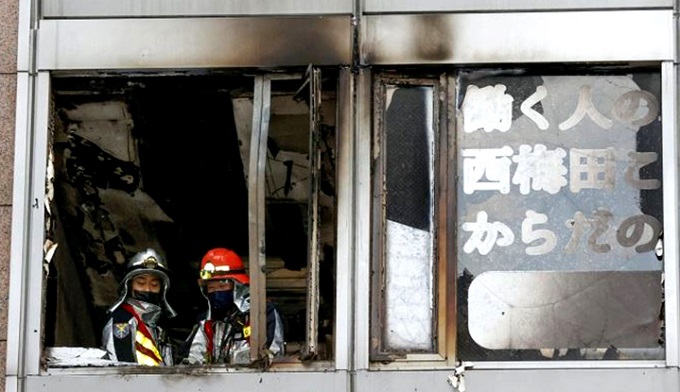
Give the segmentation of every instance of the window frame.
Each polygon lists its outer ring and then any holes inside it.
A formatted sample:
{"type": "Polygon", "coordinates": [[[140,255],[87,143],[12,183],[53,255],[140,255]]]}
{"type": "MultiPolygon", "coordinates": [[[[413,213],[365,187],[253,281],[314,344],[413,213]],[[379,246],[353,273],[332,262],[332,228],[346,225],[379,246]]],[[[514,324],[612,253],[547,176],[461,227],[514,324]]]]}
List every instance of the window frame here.
{"type": "MultiPolygon", "coordinates": [[[[251,343],[252,347],[263,347],[266,340],[266,329],[257,326],[266,326],[266,277],[264,271],[266,271],[266,240],[265,231],[266,187],[265,183],[269,128],[271,117],[272,82],[284,80],[300,80],[302,85],[296,95],[304,93],[304,88],[309,88],[309,118],[310,151],[315,147],[315,153],[310,155],[310,167],[309,214],[308,221],[311,232],[307,233],[308,243],[307,264],[308,268],[307,285],[306,336],[302,356],[310,358],[316,355],[318,342],[319,294],[319,265],[320,261],[319,246],[319,173],[320,151],[318,147],[321,101],[321,70],[310,65],[304,75],[296,73],[258,75],[254,77],[254,90],[252,123],[248,175],[249,245],[249,267],[251,282],[251,298],[255,297],[256,301],[251,301],[251,312],[255,315],[251,343]]],[[[251,361],[255,362],[266,356],[265,352],[250,350],[251,361]]]]}
{"type": "MultiPolygon", "coordinates": [[[[677,261],[680,256],[680,247],[676,240],[671,243],[667,238],[678,238],[680,223],[678,217],[670,213],[678,208],[679,200],[677,169],[676,164],[679,152],[677,144],[676,126],[677,110],[674,106],[677,100],[675,91],[678,75],[671,61],[660,61],[658,65],[661,78],[661,105],[662,137],[664,148],[660,158],[664,167],[663,176],[664,229],[665,242],[663,266],[665,279],[663,300],[665,304],[665,358],[660,360],[636,360],[524,361],[520,362],[502,361],[487,361],[463,364],[481,370],[513,369],[604,369],[671,367],[678,366],[680,340],[678,334],[679,316],[678,307],[680,302],[678,274],[680,270],[677,261]]],[[[446,342],[446,352],[451,353],[448,362],[449,366],[457,365],[456,354],[456,282],[449,282],[444,296],[441,290],[439,295],[446,299],[448,336],[454,336],[446,342]]],[[[380,199],[374,188],[379,169],[373,168],[371,172],[371,210],[373,223],[371,225],[371,273],[376,274],[376,258],[381,256],[379,251],[380,231],[375,229],[381,216],[375,213],[375,207],[380,199]]],[[[419,361],[413,357],[395,360],[388,364],[393,358],[375,358],[369,346],[369,367],[378,368],[418,368],[431,365],[436,367],[438,362],[419,361]],[[381,365],[375,361],[385,360],[381,365]]],[[[448,149],[448,178],[456,181],[455,156],[455,115],[442,112],[442,117],[450,116],[446,121],[449,134],[448,149]]],[[[377,113],[379,109],[374,95],[379,78],[383,75],[377,70],[371,84],[372,120],[370,125],[372,136],[380,126],[377,113]]],[[[450,99],[456,95],[455,77],[460,69],[455,66],[449,66],[442,77],[448,78],[446,97],[450,99]]],[[[449,271],[456,271],[455,253],[458,245],[452,239],[447,250],[438,252],[447,254],[449,271]]],[[[371,318],[375,318],[376,291],[380,290],[379,280],[372,278],[370,283],[371,291],[371,318]]],[[[448,233],[455,233],[455,212],[449,209],[447,222],[440,223],[447,227],[448,233]]],[[[451,206],[456,204],[456,192],[447,192],[441,187],[439,191],[446,195],[447,202],[440,198],[439,202],[451,206]]],[[[375,161],[378,149],[377,141],[373,138],[371,148],[371,162],[375,161]]],[[[374,346],[375,330],[371,324],[369,340],[370,346],[374,346]]],[[[417,75],[425,75],[427,70],[418,71],[417,75]]],[[[386,74],[406,77],[396,72],[386,74]]],[[[616,63],[606,65],[614,67],[621,65],[616,63]]],[[[634,68],[636,64],[625,64],[634,68]]],[[[644,68],[648,63],[640,64],[644,68]]]]}
{"type": "Polygon", "coordinates": [[[446,117],[448,82],[444,74],[417,76],[387,71],[375,73],[372,82],[372,154],[371,185],[372,208],[371,212],[372,226],[371,264],[370,335],[369,360],[374,366],[377,362],[398,364],[409,363],[431,366],[445,366],[455,364],[455,302],[447,301],[455,292],[455,282],[448,277],[455,266],[455,261],[452,243],[447,241],[453,220],[449,217],[455,212],[449,199],[456,196],[448,191],[453,166],[449,159],[449,125],[446,117]],[[386,309],[385,298],[386,242],[385,158],[383,141],[385,136],[385,99],[387,86],[404,87],[432,87],[432,128],[433,138],[432,165],[431,238],[432,252],[432,292],[433,306],[432,334],[436,342],[431,353],[414,353],[390,351],[383,346],[384,334],[383,330],[386,309]]]}
{"type": "MultiPolygon", "coordinates": [[[[62,377],[66,385],[81,385],[77,380],[100,380],[100,376],[120,373],[120,369],[49,369],[49,374],[39,368],[42,352],[40,331],[43,313],[41,289],[43,264],[28,260],[42,260],[44,207],[32,204],[36,195],[41,201],[45,187],[41,152],[46,152],[46,134],[49,110],[50,76],[48,70],[32,74],[21,72],[17,75],[17,104],[15,124],[15,148],[10,265],[6,370],[7,387],[15,391],[20,378],[25,378],[29,385],[45,384],[44,376],[62,377]]],[[[340,333],[336,338],[335,369],[369,369],[369,321],[368,302],[359,300],[369,291],[370,232],[368,215],[370,211],[370,134],[371,70],[361,69],[354,79],[349,70],[344,70],[345,80],[356,80],[356,84],[345,86],[339,80],[339,90],[344,89],[342,96],[349,101],[356,94],[355,114],[346,105],[338,104],[344,113],[342,128],[338,122],[340,170],[349,175],[339,176],[339,184],[349,185],[348,189],[339,186],[341,196],[338,201],[338,228],[349,228],[338,232],[338,260],[353,260],[352,265],[338,264],[336,322],[340,333]]],[[[598,361],[520,362],[487,362],[474,364],[474,369],[491,371],[488,383],[496,381],[496,371],[506,369],[542,369],[553,375],[552,369],[613,369],[623,376],[629,368],[655,369],[647,373],[662,376],[668,368],[678,367],[679,340],[678,335],[678,280],[680,245],[667,239],[678,237],[679,220],[677,216],[669,215],[664,219],[665,245],[664,269],[666,274],[665,296],[666,306],[666,359],[661,361],[598,361]]],[[[665,169],[663,199],[668,211],[677,210],[679,203],[677,157],[677,71],[673,61],[660,61],[662,92],[661,98],[664,147],[662,158],[665,169]]],[[[159,372],[155,375],[145,375],[149,380],[168,373],[159,372]]],[[[449,299],[455,294],[455,288],[449,287],[449,299]]],[[[395,368],[407,368],[403,362],[395,368]]],[[[456,344],[447,341],[449,349],[456,344]]]]}
{"type": "MultiPolygon", "coordinates": [[[[665,277],[665,292],[663,296],[665,316],[665,358],[649,360],[563,360],[517,361],[474,361],[474,367],[478,369],[579,368],[616,368],[641,367],[677,366],[677,351],[678,347],[677,326],[678,315],[677,310],[677,291],[678,284],[677,275],[678,267],[674,261],[678,258],[677,243],[670,244],[666,241],[664,253],[663,268],[662,272],[665,277]]],[[[669,169],[676,166],[678,150],[676,144],[677,138],[673,132],[676,112],[670,109],[674,101],[672,88],[676,75],[670,70],[668,62],[660,62],[656,71],[660,74],[661,92],[660,100],[663,152],[660,157],[664,169],[662,178],[664,214],[663,231],[677,233],[678,227],[678,218],[668,212],[676,210],[678,201],[677,194],[677,173],[669,169]]],[[[460,71],[481,70],[490,70],[496,68],[481,66],[452,69],[448,74],[451,81],[449,85],[454,86],[460,71]]],[[[575,72],[587,72],[582,66],[576,65],[570,68],[565,68],[564,75],[571,75],[575,72]]],[[[609,63],[602,66],[606,69],[608,67],[615,69],[620,66],[628,66],[635,70],[637,64],[625,64],[609,63]]],[[[649,64],[638,64],[642,68],[649,68],[649,64]]],[[[450,96],[455,98],[455,89],[450,96]]],[[[512,64],[506,69],[513,69],[512,64]]],[[[533,67],[539,69],[541,65],[533,67]]]]}
{"type": "MultiPolygon", "coordinates": [[[[50,123],[53,110],[51,72],[43,71],[34,76],[22,75],[18,78],[15,156],[14,169],[16,176],[14,183],[12,233],[9,292],[11,299],[8,303],[8,336],[6,366],[8,377],[13,374],[30,375],[44,375],[54,373],[95,375],[112,373],[131,374],[141,373],[138,367],[69,367],[51,367],[43,358],[47,346],[43,345],[44,328],[46,313],[45,293],[50,255],[47,246],[45,226],[50,214],[48,193],[52,185],[48,176],[49,168],[48,163],[51,146],[49,142],[50,123]]],[[[337,342],[347,338],[349,331],[345,328],[339,328],[333,339],[334,352],[328,360],[305,362],[304,371],[315,372],[338,368],[348,368],[348,354],[337,349],[337,342]]],[[[340,115],[348,115],[352,96],[346,88],[338,89],[336,122],[337,132],[336,144],[340,144],[340,136],[349,134],[350,121],[340,115]]],[[[351,279],[345,270],[343,276],[338,278],[333,290],[338,300],[333,316],[336,323],[351,316],[341,311],[349,305],[337,293],[350,291],[351,279]]],[[[297,72],[269,73],[253,77],[263,80],[303,80],[304,75],[297,72]]],[[[303,370],[300,363],[281,362],[271,371],[303,370]]],[[[258,266],[250,275],[253,280],[266,277],[259,269],[258,260],[252,257],[248,260],[258,266]]],[[[309,93],[320,102],[320,75],[317,71],[314,75],[316,91],[309,93]]],[[[338,87],[341,79],[349,84],[351,73],[345,69],[338,72],[338,87]]],[[[157,368],[151,373],[160,376],[178,371],[173,368],[157,368]]],[[[338,165],[348,166],[347,156],[341,158],[338,153],[338,165]]],[[[264,335],[267,328],[257,328],[253,319],[253,331],[264,335]]],[[[347,205],[342,212],[336,201],[336,214],[348,214],[347,205]]],[[[341,247],[350,245],[337,242],[336,259],[341,247]]],[[[258,311],[261,317],[265,318],[265,309],[262,305],[258,311]]],[[[255,230],[264,229],[264,220],[255,230]]],[[[264,306],[265,296],[258,296],[261,301],[264,306]]],[[[253,123],[253,130],[262,125],[253,123]]],[[[255,103],[253,116],[262,114],[255,111],[255,103]]],[[[257,306],[253,300],[253,314],[257,306]]],[[[257,356],[257,349],[250,354],[257,356]]],[[[252,133],[253,140],[259,135],[252,133]]],[[[319,120],[315,117],[309,124],[319,120]]],[[[253,369],[243,369],[249,373],[253,369]]],[[[316,279],[316,292],[319,283],[316,279]]],[[[257,290],[265,291],[263,286],[257,290]]]]}

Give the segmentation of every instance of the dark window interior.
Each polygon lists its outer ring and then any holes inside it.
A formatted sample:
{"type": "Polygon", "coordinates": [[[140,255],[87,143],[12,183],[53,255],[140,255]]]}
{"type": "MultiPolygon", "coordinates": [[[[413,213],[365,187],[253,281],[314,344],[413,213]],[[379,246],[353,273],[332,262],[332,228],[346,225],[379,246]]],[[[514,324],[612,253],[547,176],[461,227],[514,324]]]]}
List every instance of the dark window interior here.
{"type": "MultiPolygon", "coordinates": [[[[53,104],[51,134],[54,194],[49,214],[47,238],[58,244],[48,272],[45,346],[98,347],[108,308],[118,299],[117,287],[130,256],[150,246],[165,256],[172,273],[169,300],[179,316],[165,323],[171,337],[179,343],[184,340],[206,306],[196,284],[201,257],[212,247],[232,248],[248,263],[248,160],[253,100],[253,78],[245,75],[219,75],[125,76],[58,76],[53,79],[53,104]]],[[[295,361],[305,339],[306,282],[308,229],[306,200],[287,198],[287,191],[273,197],[270,188],[267,193],[267,297],[277,305],[285,320],[289,359],[295,361]]],[[[323,121],[322,186],[324,201],[320,226],[322,231],[320,336],[325,348],[316,359],[330,359],[334,307],[335,131],[335,83],[333,78],[324,81],[324,104],[330,108],[323,121]]],[[[309,151],[309,115],[300,109],[305,101],[296,102],[299,113],[281,115],[273,111],[267,158],[274,160],[301,144],[309,151]]],[[[272,93],[293,101],[295,88],[302,80],[293,80],[272,93]]],[[[289,190],[296,184],[285,176],[271,179],[289,190]]]]}

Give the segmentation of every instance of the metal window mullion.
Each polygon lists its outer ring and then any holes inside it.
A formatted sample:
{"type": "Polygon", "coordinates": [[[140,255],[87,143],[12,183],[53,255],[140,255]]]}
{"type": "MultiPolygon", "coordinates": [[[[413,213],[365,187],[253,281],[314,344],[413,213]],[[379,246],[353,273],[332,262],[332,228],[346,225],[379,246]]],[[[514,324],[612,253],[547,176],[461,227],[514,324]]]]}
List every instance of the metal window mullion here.
{"type": "Polygon", "coordinates": [[[679,363],[678,353],[680,349],[678,335],[678,318],[680,314],[679,303],[679,270],[678,266],[680,254],[678,243],[679,228],[678,217],[678,169],[677,104],[677,82],[676,67],[671,61],[662,63],[661,73],[662,81],[662,120],[663,150],[662,154],[663,172],[663,199],[664,221],[664,241],[665,309],[665,325],[666,361],[667,365],[677,367],[679,363]]]}
{"type": "Polygon", "coordinates": [[[250,320],[253,331],[250,338],[251,349],[250,353],[251,361],[257,361],[260,357],[260,350],[266,340],[266,327],[265,310],[266,302],[265,279],[266,265],[265,242],[265,170],[270,109],[271,80],[263,76],[256,76],[255,80],[254,89],[252,129],[250,149],[248,184],[249,248],[249,266],[251,298],[250,320]]]}
{"type": "Polygon", "coordinates": [[[50,114],[50,75],[46,71],[37,74],[36,80],[35,119],[32,144],[32,175],[30,184],[30,211],[29,238],[26,264],[27,284],[24,294],[26,299],[27,311],[25,319],[25,375],[38,375],[40,371],[40,365],[42,353],[43,285],[43,265],[44,255],[43,248],[45,236],[45,217],[47,154],[47,139],[50,114]]]}
{"type": "Polygon", "coordinates": [[[25,324],[24,317],[26,310],[25,287],[27,283],[25,263],[28,246],[28,236],[30,205],[30,180],[31,157],[30,126],[32,119],[32,106],[33,92],[30,86],[32,77],[28,73],[22,72],[17,74],[17,87],[15,133],[15,146],[12,215],[12,234],[11,241],[9,287],[8,291],[9,299],[7,315],[6,377],[24,377],[24,339],[23,328],[25,324]]]}
{"type": "Polygon", "coordinates": [[[37,27],[39,20],[38,10],[39,6],[39,0],[19,0],[19,8],[17,46],[17,71],[35,72],[36,67],[37,27]]]}
{"type": "Polygon", "coordinates": [[[354,370],[365,370],[369,368],[369,302],[366,297],[370,291],[370,264],[371,224],[370,220],[371,210],[371,80],[371,72],[367,69],[360,69],[357,86],[357,114],[355,126],[355,154],[354,158],[355,220],[354,255],[355,267],[354,276],[355,286],[353,287],[355,307],[354,344],[355,348],[354,357],[354,370]]]}
{"type": "Polygon", "coordinates": [[[429,181],[430,191],[430,207],[429,212],[430,226],[429,230],[430,238],[430,247],[431,251],[430,258],[431,265],[430,268],[432,285],[430,289],[430,298],[432,306],[431,322],[433,345],[433,351],[443,357],[442,335],[440,333],[439,298],[438,293],[440,292],[439,271],[438,237],[439,229],[439,222],[437,218],[437,212],[439,211],[438,198],[438,193],[440,181],[440,174],[438,170],[439,166],[437,162],[439,147],[439,114],[440,86],[433,80],[431,108],[432,114],[430,118],[429,131],[431,135],[429,158],[429,167],[430,177],[429,181]]]}
{"type": "MultiPolygon", "coordinates": [[[[375,110],[373,116],[365,126],[372,125],[371,131],[374,155],[380,158],[368,161],[373,165],[370,191],[371,213],[370,234],[373,239],[370,249],[371,292],[370,301],[370,320],[369,324],[370,338],[377,344],[371,344],[369,355],[371,361],[377,360],[383,352],[384,340],[383,328],[385,315],[384,303],[385,292],[384,287],[385,255],[384,244],[386,239],[385,228],[385,216],[384,189],[385,185],[384,164],[385,155],[382,143],[384,136],[383,126],[385,114],[385,82],[378,77],[365,83],[371,83],[373,93],[365,98],[370,99],[375,110]]],[[[366,88],[360,91],[365,92],[366,88]]]]}
{"type": "Polygon", "coordinates": [[[437,336],[435,351],[443,358],[451,359],[452,355],[447,349],[450,338],[447,333],[448,313],[448,302],[452,300],[448,295],[449,280],[446,267],[448,243],[446,211],[447,212],[447,164],[446,159],[448,152],[446,144],[447,117],[446,108],[448,108],[446,91],[447,81],[447,76],[442,74],[437,85],[435,81],[433,97],[433,171],[434,191],[432,196],[433,214],[432,219],[433,257],[433,298],[435,302],[434,321],[433,331],[437,336]]]}
{"type": "Polygon", "coordinates": [[[31,311],[41,314],[42,308],[31,308],[32,304],[26,294],[32,288],[28,264],[31,242],[31,171],[34,167],[32,161],[34,145],[33,140],[35,121],[37,78],[35,69],[36,37],[38,18],[38,0],[20,0],[19,5],[17,49],[16,98],[14,152],[12,215],[10,259],[10,273],[8,285],[7,322],[7,335],[5,365],[5,387],[8,392],[22,390],[27,371],[33,372],[35,366],[26,367],[26,363],[41,355],[39,351],[32,354],[27,352],[27,347],[34,347],[34,339],[27,345],[28,318],[31,311]]]}
{"type": "Polygon", "coordinates": [[[335,348],[335,367],[339,370],[352,370],[351,360],[353,353],[352,339],[354,335],[352,331],[354,308],[352,292],[353,262],[354,245],[353,236],[355,231],[354,206],[354,133],[351,120],[353,112],[352,108],[354,87],[353,73],[347,68],[341,68],[339,76],[336,120],[338,137],[337,188],[337,246],[336,271],[335,348]]]}
{"type": "Polygon", "coordinates": [[[457,279],[458,275],[456,254],[457,250],[456,232],[457,222],[457,182],[455,181],[457,172],[456,159],[458,152],[456,148],[456,122],[457,117],[456,94],[456,83],[457,77],[447,75],[443,83],[446,87],[446,100],[442,116],[447,118],[441,120],[445,128],[441,138],[440,151],[440,164],[445,166],[444,172],[445,176],[440,188],[442,201],[445,206],[440,211],[440,218],[445,220],[445,233],[440,233],[443,237],[440,243],[447,248],[438,254],[445,255],[445,261],[440,263],[441,271],[444,275],[446,290],[443,304],[446,320],[445,333],[446,345],[445,352],[448,364],[454,365],[457,358],[457,303],[459,299],[457,295],[457,279]],[[451,109],[454,113],[448,113],[451,109]]]}
{"type": "Polygon", "coordinates": [[[320,240],[319,221],[319,187],[320,165],[319,131],[321,100],[320,69],[310,67],[309,82],[310,116],[309,143],[310,170],[309,175],[311,179],[310,183],[308,213],[308,268],[307,291],[307,315],[306,319],[307,329],[307,338],[304,355],[309,357],[317,353],[318,331],[319,283],[319,244],[320,240]]]}

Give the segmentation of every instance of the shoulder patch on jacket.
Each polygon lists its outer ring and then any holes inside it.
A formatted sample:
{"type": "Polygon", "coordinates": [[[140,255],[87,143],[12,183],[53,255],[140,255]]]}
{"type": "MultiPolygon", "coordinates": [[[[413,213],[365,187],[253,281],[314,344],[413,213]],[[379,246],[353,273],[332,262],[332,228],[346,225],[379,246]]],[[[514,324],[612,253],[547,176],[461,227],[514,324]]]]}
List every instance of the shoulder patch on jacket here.
{"type": "Polygon", "coordinates": [[[116,338],[121,339],[123,339],[127,337],[130,333],[130,326],[127,322],[125,323],[114,323],[113,326],[113,334],[116,338]]]}

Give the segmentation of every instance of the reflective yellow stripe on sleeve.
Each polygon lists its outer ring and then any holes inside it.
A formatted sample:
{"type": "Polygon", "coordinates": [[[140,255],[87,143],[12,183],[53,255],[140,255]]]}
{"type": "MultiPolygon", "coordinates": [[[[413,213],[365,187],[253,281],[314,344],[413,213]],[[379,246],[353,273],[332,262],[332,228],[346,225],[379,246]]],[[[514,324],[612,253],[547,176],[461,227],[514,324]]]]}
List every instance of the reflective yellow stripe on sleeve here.
{"type": "Polygon", "coordinates": [[[137,357],[137,361],[140,365],[149,366],[160,366],[160,363],[155,360],[154,358],[150,357],[139,351],[136,352],[137,357]]]}
{"type": "Polygon", "coordinates": [[[137,347],[136,351],[138,362],[143,365],[152,366],[161,366],[162,358],[157,348],[152,340],[147,337],[141,332],[137,331],[136,335],[136,339],[137,347]]]}

